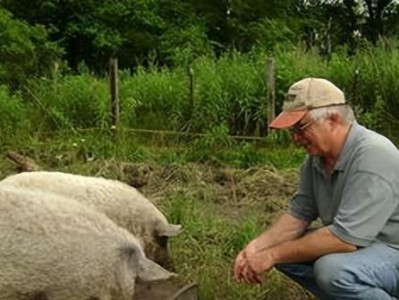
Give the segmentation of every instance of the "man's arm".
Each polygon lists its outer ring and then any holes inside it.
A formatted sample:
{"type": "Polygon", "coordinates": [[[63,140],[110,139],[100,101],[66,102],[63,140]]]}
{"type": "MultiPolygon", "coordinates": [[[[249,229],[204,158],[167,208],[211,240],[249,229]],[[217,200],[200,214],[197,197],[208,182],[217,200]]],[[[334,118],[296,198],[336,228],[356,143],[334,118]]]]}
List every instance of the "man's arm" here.
{"type": "Polygon", "coordinates": [[[280,244],[246,256],[248,264],[253,271],[258,274],[268,271],[276,264],[281,263],[290,263],[312,261],[327,254],[334,253],[342,253],[355,251],[357,248],[355,245],[345,242],[337,237],[326,227],[323,227],[298,239],[280,244]]]}
{"type": "MultiPolygon", "coordinates": [[[[302,235],[305,230],[309,225],[309,222],[296,218],[287,213],[284,213],[272,224],[270,228],[263,233],[257,238],[251,241],[237,256],[234,266],[234,275],[237,280],[241,280],[245,273],[249,273],[247,259],[247,257],[251,257],[253,254],[289,241],[296,239],[302,235]]],[[[253,276],[253,280],[248,281],[260,282],[253,276]]]]}
{"type": "Polygon", "coordinates": [[[257,238],[250,242],[246,248],[247,252],[256,252],[279,245],[286,242],[295,240],[301,236],[309,226],[310,222],[303,220],[297,218],[288,213],[284,213],[273,223],[269,229],[268,229],[257,238]]]}

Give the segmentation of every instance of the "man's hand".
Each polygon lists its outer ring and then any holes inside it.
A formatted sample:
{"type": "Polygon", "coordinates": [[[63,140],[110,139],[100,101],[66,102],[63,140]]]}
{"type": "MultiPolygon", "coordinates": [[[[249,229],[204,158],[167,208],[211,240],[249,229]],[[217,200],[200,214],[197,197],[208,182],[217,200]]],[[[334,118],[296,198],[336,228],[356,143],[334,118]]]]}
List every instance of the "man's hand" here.
{"type": "Polygon", "coordinates": [[[262,283],[262,280],[260,276],[255,272],[252,269],[249,265],[247,259],[246,249],[243,249],[237,256],[234,267],[234,276],[237,281],[241,282],[243,281],[249,284],[258,284],[262,283]]]}
{"type": "Polygon", "coordinates": [[[240,282],[243,281],[250,284],[259,284],[263,282],[261,275],[255,272],[248,262],[248,258],[256,254],[257,250],[254,242],[252,242],[243,250],[238,254],[235,261],[234,270],[234,276],[236,280],[240,282]]]}
{"type": "Polygon", "coordinates": [[[241,281],[243,278],[243,272],[247,264],[246,258],[245,249],[244,249],[237,255],[234,266],[233,273],[234,271],[234,276],[237,281],[241,281]]]}
{"type": "MultiPolygon", "coordinates": [[[[302,220],[292,216],[288,213],[284,213],[273,223],[271,227],[261,234],[260,236],[253,240],[237,255],[234,266],[234,276],[236,280],[254,284],[258,284],[262,282],[261,277],[262,273],[270,271],[276,263],[278,258],[276,254],[280,254],[279,249],[275,249],[280,245],[293,241],[299,238],[304,233],[305,229],[309,226],[310,222],[302,220]]],[[[288,247],[292,249],[296,248],[288,247]]]]}
{"type": "Polygon", "coordinates": [[[259,275],[265,272],[269,271],[274,267],[275,263],[271,254],[271,250],[267,249],[265,250],[247,255],[246,260],[247,264],[252,271],[259,275]]]}
{"type": "Polygon", "coordinates": [[[256,240],[254,240],[248,244],[237,256],[235,261],[234,270],[234,276],[239,282],[242,277],[242,274],[247,264],[246,258],[253,253],[257,252],[256,240]]]}
{"type": "Polygon", "coordinates": [[[258,274],[251,269],[251,267],[247,264],[244,268],[242,273],[242,277],[241,281],[243,281],[248,284],[252,284],[254,285],[263,283],[263,278],[258,274]]]}

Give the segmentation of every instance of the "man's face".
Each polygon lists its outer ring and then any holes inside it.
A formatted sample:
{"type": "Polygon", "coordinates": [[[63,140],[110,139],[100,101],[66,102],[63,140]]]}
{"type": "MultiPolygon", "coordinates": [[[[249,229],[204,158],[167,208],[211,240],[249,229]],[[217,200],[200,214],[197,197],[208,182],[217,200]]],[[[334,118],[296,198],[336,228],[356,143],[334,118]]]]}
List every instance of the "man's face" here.
{"type": "Polygon", "coordinates": [[[323,156],[327,153],[329,145],[330,139],[329,132],[327,129],[327,120],[315,120],[311,118],[309,114],[306,114],[301,120],[290,129],[291,135],[294,142],[305,149],[309,155],[323,156]]]}

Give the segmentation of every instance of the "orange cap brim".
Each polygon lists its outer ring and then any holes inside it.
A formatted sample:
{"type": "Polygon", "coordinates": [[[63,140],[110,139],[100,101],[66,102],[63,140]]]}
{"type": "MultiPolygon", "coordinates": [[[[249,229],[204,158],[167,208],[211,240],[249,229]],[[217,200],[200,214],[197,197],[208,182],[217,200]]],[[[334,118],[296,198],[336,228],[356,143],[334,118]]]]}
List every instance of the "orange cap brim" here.
{"type": "Polygon", "coordinates": [[[309,110],[299,110],[295,111],[289,111],[291,112],[285,111],[281,112],[269,125],[270,128],[275,128],[280,129],[292,127],[294,125],[302,119],[308,111],[309,110]]]}

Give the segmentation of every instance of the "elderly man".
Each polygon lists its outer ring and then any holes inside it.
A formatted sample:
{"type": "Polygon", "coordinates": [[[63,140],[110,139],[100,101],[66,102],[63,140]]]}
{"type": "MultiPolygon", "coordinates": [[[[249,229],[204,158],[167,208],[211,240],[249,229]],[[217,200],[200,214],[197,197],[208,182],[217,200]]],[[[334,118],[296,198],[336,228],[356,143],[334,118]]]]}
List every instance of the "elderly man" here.
{"type": "Polygon", "coordinates": [[[253,284],[261,283],[265,279],[261,275],[275,267],[321,299],[353,299],[372,300],[395,299],[399,297],[399,152],[393,143],[383,136],[356,123],[352,109],[346,102],[344,93],[332,83],[324,79],[316,78],[306,78],[292,85],[289,89],[282,113],[271,122],[270,128],[288,128],[291,132],[293,140],[305,149],[308,155],[301,169],[298,189],[292,198],[288,211],[284,213],[262,234],[247,245],[237,256],[234,267],[234,275],[237,280],[253,284]],[[310,229],[311,223],[319,218],[323,226],[310,229]]]}

